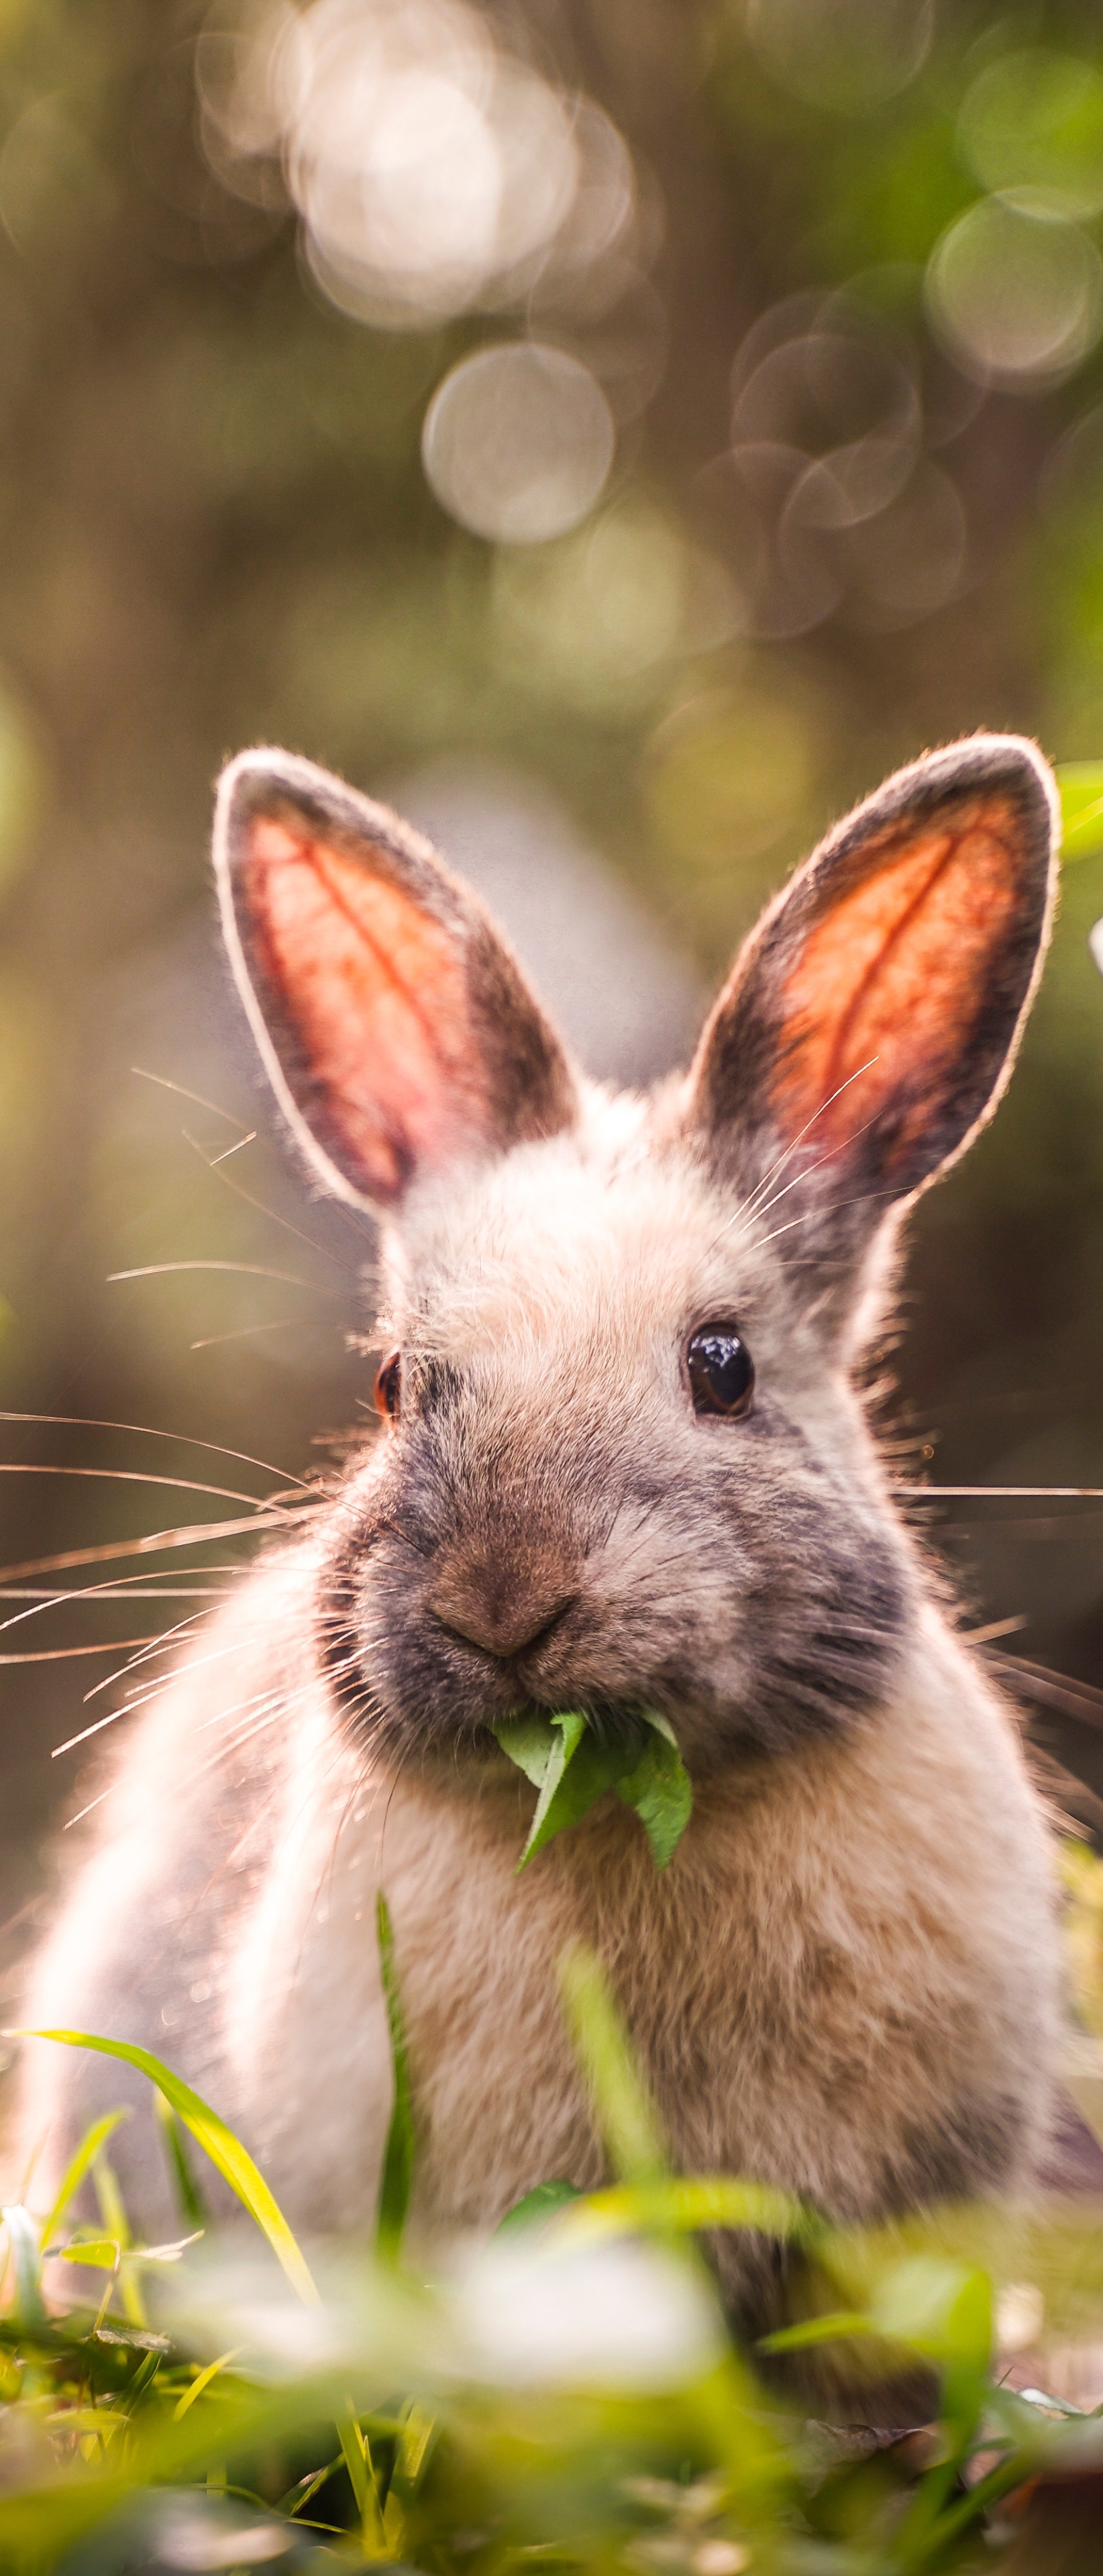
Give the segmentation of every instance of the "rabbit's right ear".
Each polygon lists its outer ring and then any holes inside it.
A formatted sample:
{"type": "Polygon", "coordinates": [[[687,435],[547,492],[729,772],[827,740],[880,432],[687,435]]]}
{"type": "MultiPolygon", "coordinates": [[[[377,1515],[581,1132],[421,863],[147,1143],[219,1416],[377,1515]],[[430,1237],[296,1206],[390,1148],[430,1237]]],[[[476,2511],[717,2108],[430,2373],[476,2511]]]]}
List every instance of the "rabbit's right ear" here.
{"type": "Polygon", "coordinates": [[[268,750],[244,753],[224,771],[217,800],[214,849],[227,951],[266,1069],[292,1132],[331,1192],[376,1211],[396,1205],[416,1177],[558,1133],[577,1118],[576,1084],[566,1056],[510,951],[474,895],[399,818],[304,759],[268,750]]]}
{"type": "Polygon", "coordinates": [[[845,1277],[892,1204],[911,1196],[960,1153],[994,1107],[1009,1071],[1049,932],[1059,811],[1051,774],[1035,747],[1021,738],[979,735],[931,754],[898,773],[831,833],[779,897],[748,941],[706,1027],[688,1089],[688,1124],[745,1195],[773,1176],[787,1203],[776,1224],[788,1255],[845,1277]]]}

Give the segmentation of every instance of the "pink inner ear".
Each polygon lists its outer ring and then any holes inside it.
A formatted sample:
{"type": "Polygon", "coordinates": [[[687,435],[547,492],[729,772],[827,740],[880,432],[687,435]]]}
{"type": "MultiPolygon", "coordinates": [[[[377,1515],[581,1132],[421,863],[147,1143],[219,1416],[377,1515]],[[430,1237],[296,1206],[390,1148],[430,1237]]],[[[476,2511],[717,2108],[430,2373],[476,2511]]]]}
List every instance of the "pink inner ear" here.
{"type": "Polygon", "coordinates": [[[471,1038],[462,952],[455,937],[390,880],[338,848],[296,834],[281,822],[258,818],[251,826],[243,873],[245,907],[277,1044],[289,1038],[291,1088],[303,1109],[308,1106],[334,1159],[362,1176],[364,1191],[388,1200],[402,1190],[413,1164],[440,1165],[485,1124],[486,1090],[481,1058],[471,1038]]]}
{"type": "Polygon", "coordinates": [[[810,1143],[833,1150],[897,1101],[901,1110],[892,1161],[906,1164],[910,1146],[930,1120],[932,1096],[953,1079],[953,1068],[984,1006],[986,983],[1020,901],[1016,819],[1005,797],[972,799],[949,823],[891,827],[862,853],[870,871],[809,933],[782,990],[786,1039],[773,1097],[783,1128],[792,1137],[814,1118],[810,1143]]]}

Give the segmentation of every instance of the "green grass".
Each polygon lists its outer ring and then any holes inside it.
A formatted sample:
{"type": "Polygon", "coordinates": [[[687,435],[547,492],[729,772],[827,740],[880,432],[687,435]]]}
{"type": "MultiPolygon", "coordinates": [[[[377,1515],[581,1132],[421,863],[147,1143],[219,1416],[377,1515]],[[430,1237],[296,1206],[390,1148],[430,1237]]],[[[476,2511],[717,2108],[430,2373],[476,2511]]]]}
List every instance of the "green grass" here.
{"type": "Polygon", "coordinates": [[[528,2566],[603,2576],[922,2576],[1007,2565],[1020,2576],[1064,2566],[1053,2520],[1096,2482],[1103,2531],[1103,2423],[1002,2385],[993,2363],[996,2301],[1029,2293],[1055,2335],[1083,2341],[1103,2325],[1103,2226],[1052,2206],[1022,2217],[968,2210],[881,2232],[840,2231],[794,2198],[746,2178],[674,2176],[597,1962],[578,1951],[563,1963],[564,2003],[614,2180],[588,2196],[550,2177],[479,2251],[403,2256],[416,2134],[389,1926],[381,1905],[379,1931],[395,2068],[394,2104],[373,2247],[312,2250],[309,2264],[253,2160],[209,2105],[148,2053],[72,2031],[54,2037],[116,2055],[149,2074],[181,2222],[178,2240],[156,2248],[134,2244],[109,2150],[123,2111],[97,2120],[75,2156],[51,2211],[8,2210],[5,2306],[0,2319],[0,2567],[25,2575],[119,2576],[144,2567],[302,2569],[398,2562],[436,2576],[512,2576],[528,2566]],[[778,2389],[779,2356],[847,2356],[856,2384],[922,2370],[934,2395],[931,2425],[896,2441],[819,2422],[778,2389]],[[802,2314],[751,2351],[731,2339],[699,2239],[716,2228],[746,2229],[789,2246],[802,2314]],[[213,2162],[255,2224],[255,2249],[243,2272],[241,2243],[210,2249],[192,2144],[213,2162]],[[72,2203],[90,2177],[99,2220],[73,2223],[72,2203]]]}

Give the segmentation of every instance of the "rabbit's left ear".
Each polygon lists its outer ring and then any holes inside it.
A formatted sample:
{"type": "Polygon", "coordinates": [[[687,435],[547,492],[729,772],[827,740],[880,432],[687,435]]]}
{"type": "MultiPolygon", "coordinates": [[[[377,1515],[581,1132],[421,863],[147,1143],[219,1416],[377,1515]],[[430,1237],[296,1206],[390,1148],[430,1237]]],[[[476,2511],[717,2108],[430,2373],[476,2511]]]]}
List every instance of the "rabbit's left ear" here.
{"type": "Polygon", "coordinates": [[[565,1053],[510,950],[475,896],[399,818],[307,761],[278,751],[253,751],[233,761],[220,782],[213,844],[226,943],[238,986],[276,1096],[304,1154],[333,1194],[374,1211],[397,1207],[414,1181],[564,1130],[577,1117],[577,1085],[565,1053]]]}
{"type": "Polygon", "coordinates": [[[715,1161],[751,1189],[781,1157],[778,1186],[794,1184],[786,1209],[794,1255],[859,1252],[891,1202],[912,1195],[959,1154],[990,1113],[1007,1078],[1046,944],[1052,908],[1059,812],[1052,775],[1035,747],[1021,738],[979,735],[929,755],[901,771],[832,831],[766,914],[741,953],[704,1031],[688,1089],[688,1120],[715,1161]]]}

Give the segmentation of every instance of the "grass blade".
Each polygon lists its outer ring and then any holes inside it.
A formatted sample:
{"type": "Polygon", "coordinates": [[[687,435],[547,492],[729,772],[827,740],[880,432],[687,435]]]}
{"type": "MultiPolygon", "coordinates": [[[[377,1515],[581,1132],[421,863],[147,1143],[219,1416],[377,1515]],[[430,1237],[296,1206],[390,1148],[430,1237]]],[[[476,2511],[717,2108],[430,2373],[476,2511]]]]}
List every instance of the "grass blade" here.
{"type": "Polygon", "coordinates": [[[143,2072],[168,2101],[266,2237],[292,2286],[305,2304],[316,2304],[320,2296],[301,2250],[260,2171],[227,2124],[198,2094],[151,2052],[133,2044],[72,2030],[45,2029],[14,2032],[11,2036],[39,2038],[88,2049],[116,2058],[143,2072]]]}
{"type": "Polygon", "coordinates": [[[399,2256],[413,2182],[415,2143],[406,2036],[394,1957],[393,1933],[386,1897],[380,1892],[377,1898],[377,1931],[382,1982],[388,2020],[393,2082],[393,2100],[384,2156],[376,2228],[376,2250],[382,2259],[394,2263],[399,2256]]]}
{"type": "Polygon", "coordinates": [[[188,2155],[182,2123],[159,2087],[154,2087],[153,2106],[181,2215],[190,2228],[204,2228],[208,2222],[209,2213],[188,2155]]]}
{"type": "Polygon", "coordinates": [[[637,2070],[626,2031],[597,1958],[581,1944],[573,1944],[560,1960],[560,1978],[569,2025],[594,2107],[597,2122],[615,2172],[627,2183],[648,2183],[666,2174],[666,2160],[656,2117],[637,2070]]]}
{"type": "Polygon", "coordinates": [[[116,2127],[131,2116],[130,2106],[122,2106],[103,2115],[90,2125],[78,2145],[62,2178],[54,2204],[41,2230],[40,2242],[43,2248],[51,2243],[61,2220],[98,2154],[116,2127]]]}

